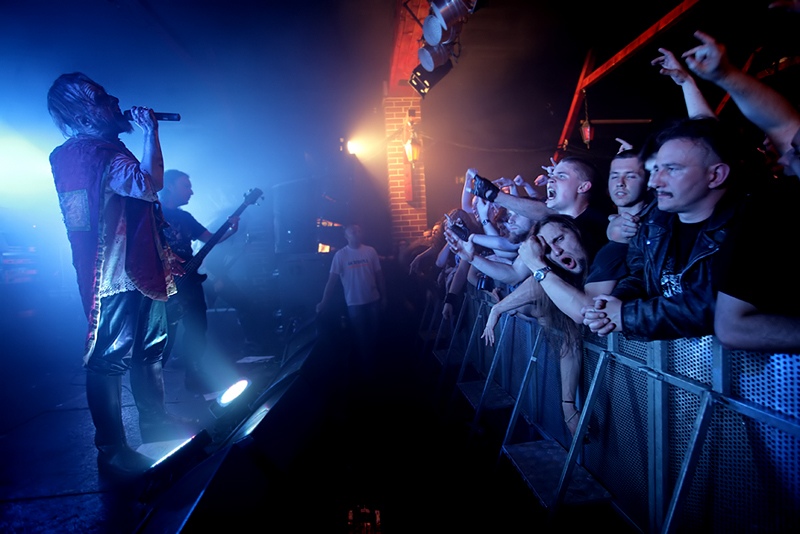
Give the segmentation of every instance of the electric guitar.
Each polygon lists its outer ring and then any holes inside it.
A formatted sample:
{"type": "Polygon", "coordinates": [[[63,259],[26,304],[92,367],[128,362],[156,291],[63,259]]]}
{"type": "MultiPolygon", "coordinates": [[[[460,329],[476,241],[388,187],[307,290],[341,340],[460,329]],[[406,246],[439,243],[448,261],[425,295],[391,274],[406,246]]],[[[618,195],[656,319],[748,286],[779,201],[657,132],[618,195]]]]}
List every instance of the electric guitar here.
{"type": "MultiPolygon", "coordinates": [[[[222,225],[194,256],[182,266],[185,273],[176,278],[177,293],[167,300],[167,316],[170,324],[176,323],[184,316],[184,311],[180,296],[181,287],[186,285],[190,280],[196,283],[201,283],[207,279],[207,274],[196,273],[205,258],[230,228],[229,224],[222,225]]],[[[262,197],[263,193],[259,188],[254,188],[245,194],[245,200],[228,219],[240,216],[248,206],[255,204],[262,197]]]]}

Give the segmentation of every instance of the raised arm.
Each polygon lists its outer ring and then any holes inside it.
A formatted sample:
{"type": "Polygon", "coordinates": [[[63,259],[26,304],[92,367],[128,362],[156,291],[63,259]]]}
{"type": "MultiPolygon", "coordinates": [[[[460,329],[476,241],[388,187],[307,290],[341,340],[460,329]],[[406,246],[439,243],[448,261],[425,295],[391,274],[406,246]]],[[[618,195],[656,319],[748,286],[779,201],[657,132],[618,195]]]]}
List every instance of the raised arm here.
{"type": "Polygon", "coordinates": [[[708,103],[698,87],[695,80],[674,55],[672,52],[664,48],[657,49],[662,55],[651,61],[652,65],[660,67],[660,73],[671,77],[674,82],[681,87],[683,93],[688,115],[689,117],[716,116],[713,110],[708,103]]]}
{"type": "Polygon", "coordinates": [[[687,51],[682,55],[689,69],[700,77],[713,83],[728,92],[744,116],[765,133],[782,154],[791,148],[791,140],[800,127],[800,114],[785,97],[756,78],[733,66],[729,61],[725,47],[703,32],[698,31],[693,35],[703,43],[687,51]]]}
{"type": "Polygon", "coordinates": [[[158,122],[155,118],[154,112],[148,108],[133,107],[131,111],[134,123],[138,125],[144,131],[144,141],[143,156],[141,162],[141,169],[149,174],[151,177],[153,185],[156,191],[160,191],[163,187],[164,181],[164,167],[163,158],[158,129],[158,122]]]}

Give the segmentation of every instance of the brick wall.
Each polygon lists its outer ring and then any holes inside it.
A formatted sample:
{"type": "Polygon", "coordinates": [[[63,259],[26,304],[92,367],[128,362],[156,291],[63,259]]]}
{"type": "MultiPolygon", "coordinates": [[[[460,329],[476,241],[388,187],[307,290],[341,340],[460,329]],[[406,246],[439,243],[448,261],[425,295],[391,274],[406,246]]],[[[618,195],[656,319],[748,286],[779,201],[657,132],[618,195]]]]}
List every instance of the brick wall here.
{"type": "Polygon", "coordinates": [[[412,168],[405,155],[404,144],[406,140],[405,127],[409,117],[409,110],[414,110],[417,122],[421,121],[421,97],[402,96],[392,97],[386,96],[383,103],[385,129],[387,138],[390,138],[387,149],[388,195],[392,220],[392,238],[394,242],[404,239],[411,240],[420,236],[428,227],[426,211],[426,196],[424,166],[424,146],[421,160],[412,168]]]}

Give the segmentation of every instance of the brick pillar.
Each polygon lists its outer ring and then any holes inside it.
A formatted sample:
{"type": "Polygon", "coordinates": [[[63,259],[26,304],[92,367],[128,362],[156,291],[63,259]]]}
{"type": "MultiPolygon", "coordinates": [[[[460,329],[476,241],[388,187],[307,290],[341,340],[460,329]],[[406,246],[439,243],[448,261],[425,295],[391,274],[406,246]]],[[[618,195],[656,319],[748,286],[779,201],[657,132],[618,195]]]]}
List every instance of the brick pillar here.
{"type": "Polygon", "coordinates": [[[387,147],[388,195],[392,220],[392,239],[396,244],[400,239],[413,240],[420,236],[428,228],[426,206],[426,196],[424,166],[424,146],[421,161],[417,162],[413,169],[407,159],[404,148],[406,123],[408,122],[409,110],[415,110],[417,121],[421,121],[421,97],[406,96],[402,97],[387,97],[383,101],[384,116],[386,136],[390,139],[387,147]]]}

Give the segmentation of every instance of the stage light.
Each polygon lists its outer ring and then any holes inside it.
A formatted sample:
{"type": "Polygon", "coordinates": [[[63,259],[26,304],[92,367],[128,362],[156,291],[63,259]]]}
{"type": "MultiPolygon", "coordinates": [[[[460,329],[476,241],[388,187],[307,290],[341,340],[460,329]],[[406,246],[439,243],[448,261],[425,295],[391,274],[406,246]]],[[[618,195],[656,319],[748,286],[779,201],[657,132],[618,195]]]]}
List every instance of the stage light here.
{"type": "Polygon", "coordinates": [[[452,62],[448,61],[443,65],[430,72],[425,69],[421,64],[415,67],[409,80],[409,84],[415,89],[420,96],[424,98],[427,94],[452,68],[452,62]]]}
{"type": "Polygon", "coordinates": [[[440,44],[435,46],[425,45],[418,50],[418,56],[420,63],[427,71],[432,72],[437,68],[448,62],[452,53],[452,47],[444,44],[440,44]]]}
{"type": "Polygon", "coordinates": [[[432,46],[440,44],[445,44],[453,42],[459,34],[462,27],[462,23],[458,22],[451,25],[447,28],[443,28],[438,18],[434,15],[429,15],[423,23],[423,36],[426,43],[432,46]]]}
{"type": "Polygon", "coordinates": [[[358,155],[363,149],[362,145],[359,142],[352,140],[347,141],[347,149],[348,153],[354,155],[358,155]]]}
{"type": "Polygon", "coordinates": [[[228,405],[241,395],[250,384],[250,381],[246,379],[241,379],[227,389],[218,397],[217,402],[220,406],[224,407],[228,405]]]}
{"type": "Polygon", "coordinates": [[[209,409],[214,416],[219,419],[221,417],[226,413],[230,411],[229,407],[234,401],[242,396],[245,391],[252,383],[246,379],[241,379],[229,387],[218,396],[215,402],[209,405],[209,409]]]}
{"type": "MultiPolygon", "coordinates": [[[[437,19],[443,29],[448,29],[452,25],[466,17],[471,11],[470,7],[461,0],[431,0],[431,10],[433,14],[437,19]]],[[[474,1],[469,2],[474,11],[474,1]]]]}

